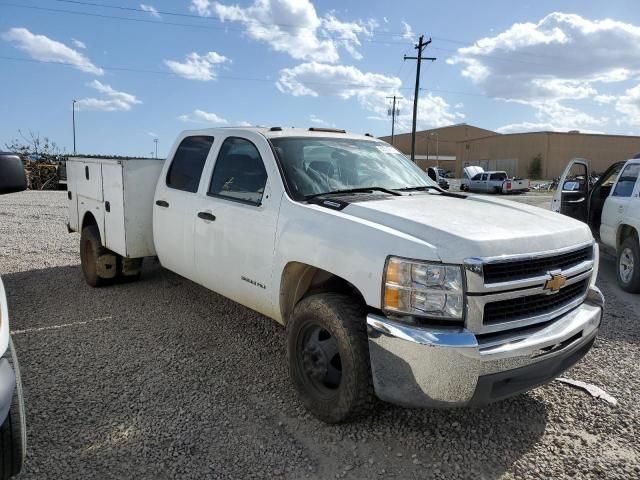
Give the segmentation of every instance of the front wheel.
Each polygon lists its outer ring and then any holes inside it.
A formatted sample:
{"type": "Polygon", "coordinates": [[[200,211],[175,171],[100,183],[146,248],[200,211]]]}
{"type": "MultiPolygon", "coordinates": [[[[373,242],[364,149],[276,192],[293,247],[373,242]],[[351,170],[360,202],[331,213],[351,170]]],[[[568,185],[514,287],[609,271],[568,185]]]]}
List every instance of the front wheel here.
{"type": "Polygon", "coordinates": [[[287,327],[287,350],[290,376],[293,384],[302,402],[313,415],[328,423],[338,423],[350,420],[369,411],[373,405],[374,397],[371,377],[366,326],[366,313],[364,308],[355,298],[339,294],[330,293],[310,296],[299,302],[287,327]]]}
{"type": "Polygon", "coordinates": [[[616,270],[618,283],[623,290],[633,293],[640,293],[640,244],[636,238],[630,236],[623,241],[618,250],[617,257],[617,266],[616,270]]]}

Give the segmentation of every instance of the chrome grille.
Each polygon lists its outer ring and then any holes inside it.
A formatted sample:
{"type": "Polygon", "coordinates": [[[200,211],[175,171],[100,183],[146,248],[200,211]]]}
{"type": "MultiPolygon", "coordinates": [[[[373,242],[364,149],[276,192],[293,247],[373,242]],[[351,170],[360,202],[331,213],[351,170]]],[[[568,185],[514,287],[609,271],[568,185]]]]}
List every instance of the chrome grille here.
{"type": "Polygon", "coordinates": [[[465,272],[467,287],[466,327],[475,333],[483,335],[516,332],[516,330],[552,321],[580,304],[586,297],[594,266],[594,259],[598,249],[592,244],[582,245],[561,250],[510,257],[472,258],[465,260],[465,272]],[[553,293],[545,289],[546,282],[552,278],[551,271],[554,275],[559,273],[566,278],[566,283],[559,292],[553,293]]]}
{"type": "Polygon", "coordinates": [[[483,268],[485,283],[489,284],[544,275],[547,271],[557,269],[565,270],[584,262],[593,258],[593,245],[581,249],[547,257],[517,260],[498,261],[485,264],[483,268]]]}
{"type": "Polygon", "coordinates": [[[537,316],[549,313],[561,308],[573,302],[576,298],[584,295],[588,286],[588,279],[566,286],[557,293],[553,294],[540,294],[513,298],[496,302],[486,303],[484,310],[484,324],[488,325],[505,322],[519,320],[523,318],[537,316]]]}

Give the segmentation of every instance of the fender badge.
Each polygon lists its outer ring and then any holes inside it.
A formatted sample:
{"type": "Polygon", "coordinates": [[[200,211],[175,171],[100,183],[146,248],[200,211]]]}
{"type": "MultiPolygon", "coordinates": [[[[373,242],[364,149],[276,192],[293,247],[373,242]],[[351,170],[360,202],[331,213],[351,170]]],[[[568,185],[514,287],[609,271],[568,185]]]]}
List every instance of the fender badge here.
{"type": "Polygon", "coordinates": [[[566,284],[567,278],[560,274],[552,274],[550,279],[547,280],[544,285],[544,290],[548,290],[551,294],[557,292],[566,284]]]}

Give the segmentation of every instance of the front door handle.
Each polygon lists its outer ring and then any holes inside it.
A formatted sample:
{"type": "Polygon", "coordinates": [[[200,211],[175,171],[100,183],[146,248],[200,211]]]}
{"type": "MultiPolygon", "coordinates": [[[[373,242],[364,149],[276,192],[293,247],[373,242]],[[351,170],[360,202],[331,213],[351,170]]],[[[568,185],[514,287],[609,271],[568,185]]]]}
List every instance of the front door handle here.
{"type": "Polygon", "coordinates": [[[208,212],[204,211],[206,212],[200,212],[196,215],[200,218],[204,220],[211,221],[215,221],[216,218],[212,213],[208,212]]]}
{"type": "Polygon", "coordinates": [[[158,206],[166,208],[169,207],[169,203],[163,200],[158,200],[155,202],[158,206]]]}

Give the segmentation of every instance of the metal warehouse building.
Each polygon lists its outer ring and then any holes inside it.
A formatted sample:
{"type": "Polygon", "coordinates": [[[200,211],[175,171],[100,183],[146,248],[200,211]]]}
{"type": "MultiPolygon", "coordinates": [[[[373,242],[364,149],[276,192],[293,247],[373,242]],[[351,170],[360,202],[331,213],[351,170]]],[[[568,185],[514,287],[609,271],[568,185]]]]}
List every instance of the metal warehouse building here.
{"type": "MultiPolygon", "coordinates": [[[[569,160],[578,157],[588,159],[593,170],[601,172],[614,162],[632,157],[640,151],[640,136],[607,135],[603,134],[587,134],[576,131],[564,132],[539,132],[502,134],[466,124],[459,124],[440,128],[416,132],[416,162],[423,168],[438,165],[445,170],[451,170],[457,177],[461,176],[462,168],[471,165],[479,165],[486,170],[506,170],[510,176],[528,177],[530,165],[534,158],[539,156],[541,160],[541,177],[549,179],[560,176],[569,160]]],[[[411,133],[395,135],[393,144],[404,153],[411,154],[411,133]]],[[[391,144],[391,136],[381,138],[391,144]]]]}

